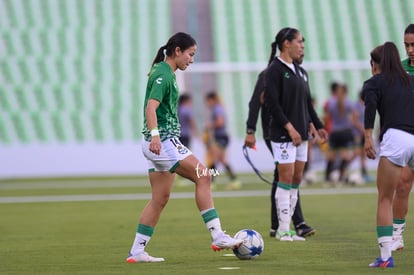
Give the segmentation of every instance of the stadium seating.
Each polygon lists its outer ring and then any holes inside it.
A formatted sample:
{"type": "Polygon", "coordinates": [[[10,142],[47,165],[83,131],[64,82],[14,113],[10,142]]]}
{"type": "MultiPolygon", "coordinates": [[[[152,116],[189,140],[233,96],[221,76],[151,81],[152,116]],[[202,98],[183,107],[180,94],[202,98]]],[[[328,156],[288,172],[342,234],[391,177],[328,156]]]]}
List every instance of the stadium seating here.
{"type": "MultiPolygon", "coordinates": [[[[306,54],[304,66],[313,62],[313,69],[309,70],[312,91],[317,100],[324,100],[328,95],[329,84],[333,79],[348,83],[350,94],[354,100],[364,80],[370,76],[369,65],[369,53],[375,46],[388,40],[396,42],[402,55],[405,57],[402,39],[404,29],[409,22],[408,11],[414,10],[414,1],[326,0],[307,0],[285,1],[261,0],[256,1],[242,0],[212,0],[212,17],[214,45],[215,51],[216,62],[232,62],[236,63],[257,62],[267,62],[270,52],[270,46],[279,30],[284,27],[294,27],[299,29],[306,39],[306,54]],[[359,62],[358,67],[340,68],[325,70],[324,66],[327,61],[339,63],[353,61],[359,62]],[[361,68],[361,61],[366,62],[366,66],[361,68]]],[[[219,90],[227,95],[231,94],[235,101],[226,102],[231,113],[242,108],[242,113],[247,113],[247,103],[257,76],[257,70],[250,74],[248,67],[246,71],[226,73],[219,76],[219,90]]],[[[244,117],[236,116],[232,124],[232,132],[242,136],[244,132],[244,117]]]]}
{"type": "MultiPolygon", "coordinates": [[[[142,107],[147,73],[157,48],[171,35],[172,8],[170,0],[65,0],[55,1],[33,0],[0,1],[0,144],[55,143],[122,142],[139,140],[142,123],[142,107]]],[[[363,80],[369,76],[368,65],[368,53],[374,46],[387,40],[396,41],[403,54],[402,32],[414,7],[414,1],[332,0],[305,0],[285,1],[263,0],[211,0],[211,18],[215,61],[221,63],[266,63],[275,34],[281,27],[292,26],[301,30],[306,39],[306,63],[319,64],[330,61],[366,61],[367,68],[325,70],[321,68],[309,70],[312,90],[319,100],[326,98],[328,82],[336,78],[349,84],[351,95],[356,94],[363,80]]],[[[229,113],[247,114],[247,104],[259,70],[247,70],[238,72],[230,71],[217,74],[219,90],[232,99],[226,102],[229,113]]],[[[231,116],[231,131],[241,137],[244,132],[245,115],[231,116]]],[[[194,19],[194,14],[181,20],[194,19]]]]}
{"type": "Polygon", "coordinates": [[[153,58],[158,48],[170,34],[170,1],[166,0],[143,1],[127,0],[50,1],[38,0],[0,1],[0,113],[0,144],[114,142],[140,140],[140,130],[142,126],[142,98],[145,91],[146,76],[153,58]]]}

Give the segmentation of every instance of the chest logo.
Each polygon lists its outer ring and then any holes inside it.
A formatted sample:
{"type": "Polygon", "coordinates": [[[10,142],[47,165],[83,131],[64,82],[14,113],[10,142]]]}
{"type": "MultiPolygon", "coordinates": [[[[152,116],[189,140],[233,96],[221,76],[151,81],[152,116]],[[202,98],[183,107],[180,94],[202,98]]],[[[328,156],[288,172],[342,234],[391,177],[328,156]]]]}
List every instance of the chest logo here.
{"type": "Polygon", "coordinates": [[[158,84],[161,84],[162,80],[163,80],[162,77],[158,77],[160,78],[157,78],[155,82],[158,84]]]}
{"type": "Polygon", "coordinates": [[[285,72],[284,76],[287,80],[288,79],[290,78],[290,74],[287,72],[285,72]]]}

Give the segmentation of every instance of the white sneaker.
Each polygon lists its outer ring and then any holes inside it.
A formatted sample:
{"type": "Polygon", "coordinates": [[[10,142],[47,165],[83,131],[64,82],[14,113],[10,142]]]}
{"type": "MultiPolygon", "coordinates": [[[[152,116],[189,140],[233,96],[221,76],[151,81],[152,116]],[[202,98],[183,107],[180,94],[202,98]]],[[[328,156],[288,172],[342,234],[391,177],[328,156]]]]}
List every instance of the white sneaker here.
{"type": "Polygon", "coordinates": [[[136,263],[143,262],[141,263],[156,262],[163,262],[164,260],[164,258],[156,258],[151,256],[146,252],[144,252],[137,255],[133,255],[129,254],[128,258],[125,260],[129,263],[136,263]]]}
{"type": "Polygon", "coordinates": [[[404,248],[404,242],[402,237],[398,237],[400,238],[393,238],[391,246],[391,250],[393,251],[397,251],[405,249],[404,248]]]}
{"type": "Polygon", "coordinates": [[[277,231],[276,235],[276,239],[280,240],[281,241],[291,241],[289,242],[293,241],[293,239],[290,233],[290,231],[281,232],[277,231]]]}
{"type": "Polygon", "coordinates": [[[233,238],[227,234],[226,235],[223,231],[222,235],[217,238],[212,242],[211,246],[214,251],[219,251],[223,249],[231,249],[238,248],[243,242],[243,240],[233,238]]]}
{"type": "Polygon", "coordinates": [[[291,230],[290,233],[290,235],[293,241],[306,241],[306,239],[304,237],[298,236],[294,230],[291,230]]]}

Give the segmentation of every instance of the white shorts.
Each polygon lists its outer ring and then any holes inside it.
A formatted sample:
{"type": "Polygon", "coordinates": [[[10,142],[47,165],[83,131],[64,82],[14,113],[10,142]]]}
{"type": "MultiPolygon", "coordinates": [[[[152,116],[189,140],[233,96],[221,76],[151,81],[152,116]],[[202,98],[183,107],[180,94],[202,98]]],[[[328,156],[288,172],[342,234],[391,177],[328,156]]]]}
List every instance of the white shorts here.
{"type": "Polygon", "coordinates": [[[182,144],[178,138],[172,138],[166,140],[162,142],[161,150],[159,155],[155,154],[149,150],[150,142],[143,140],[142,145],[142,150],[144,155],[148,161],[148,172],[163,171],[168,171],[173,173],[178,166],[180,161],[193,154],[189,149],[182,144]]]}
{"type": "Polygon", "coordinates": [[[307,161],[308,149],[308,141],[304,141],[298,146],[294,146],[292,142],[282,142],[284,143],[276,142],[271,142],[273,153],[274,162],[284,164],[293,163],[296,161],[300,161],[305,162],[307,161]]]}
{"type": "Polygon", "coordinates": [[[409,166],[414,171],[414,135],[404,131],[390,128],[386,131],[381,142],[380,147],[380,157],[386,157],[390,161],[396,165],[404,167],[405,166],[409,166]]]}

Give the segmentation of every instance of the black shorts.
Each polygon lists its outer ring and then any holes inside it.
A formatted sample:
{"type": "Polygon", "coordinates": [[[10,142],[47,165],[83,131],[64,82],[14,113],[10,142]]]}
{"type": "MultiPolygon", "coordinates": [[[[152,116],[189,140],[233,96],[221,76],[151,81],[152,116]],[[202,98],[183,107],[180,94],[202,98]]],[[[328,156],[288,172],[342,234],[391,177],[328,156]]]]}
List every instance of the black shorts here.
{"type": "Polygon", "coordinates": [[[228,146],[229,142],[229,137],[227,136],[215,136],[214,138],[216,143],[222,148],[226,148],[228,146]]]}
{"type": "Polygon", "coordinates": [[[343,129],[345,130],[334,131],[330,134],[329,139],[329,144],[330,148],[335,149],[351,148],[355,145],[355,141],[352,129],[343,129]]]}
{"type": "Polygon", "coordinates": [[[185,147],[189,148],[190,142],[190,137],[188,136],[182,136],[179,138],[181,142],[185,147]]]}

